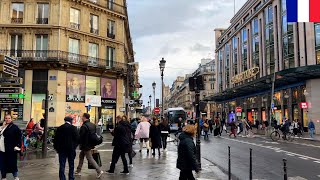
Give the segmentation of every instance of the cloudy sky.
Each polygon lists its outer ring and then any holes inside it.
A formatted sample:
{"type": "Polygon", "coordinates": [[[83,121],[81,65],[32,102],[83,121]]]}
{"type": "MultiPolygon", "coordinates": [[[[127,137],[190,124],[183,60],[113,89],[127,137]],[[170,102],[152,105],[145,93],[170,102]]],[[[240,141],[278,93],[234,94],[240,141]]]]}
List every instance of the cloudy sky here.
{"type": "MultiPolygon", "coordinates": [[[[131,34],[133,41],[134,52],[136,52],[135,59],[139,64],[140,68],[139,72],[140,78],[140,82],[144,87],[140,90],[143,95],[144,104],[147,105],[148,97],[151,93],[153,97],[152,82],[154,81],[157,83],[156,98],[160,98],[161,84],[159,65],[160,58],[164,57],[167,62],[164,74],[165,84],[171,85],[177,76],[184,76],[184,74],[191,73],[197,68],[199,63],[202,58],[214,58],[214,49],[215,45],[214,38],[214,28],[227,28],[233,15],[234,0],[127,0],[131,34]]],[[[247,0],[236,0],[236,10],[240,9],[247,0]]]]}

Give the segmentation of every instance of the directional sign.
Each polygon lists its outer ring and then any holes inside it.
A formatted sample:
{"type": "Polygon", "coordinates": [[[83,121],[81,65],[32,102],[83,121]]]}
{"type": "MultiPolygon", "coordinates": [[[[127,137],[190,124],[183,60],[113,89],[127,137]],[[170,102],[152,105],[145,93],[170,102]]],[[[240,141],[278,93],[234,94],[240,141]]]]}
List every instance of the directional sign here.
{"type": "Polygon", "coordinates": [[[18,77],[11,78],[5,77],[1,78],[0,79],[0,85],[22,85],[23,83],[23,79],[18,77]]]}
{"type": "Polygon", "coordinates": [[[0,98],[0,104],[23,104],[23,103],[22,99],[16,98],[0,98]]]}
{"type": "Polygon", "coordinates": [[[19,61],[10,57],[2,55],[0,55],[0,63],[3,63],[7,65],[15,67],[19,67],[19,61]]]}
{"type": "Polygon", "coordinates": [[[23,88],[19,87],[0,87],[0,93],[3,94],[10,94],[14,93],[12,94],[19,93],[23,93],[23,88]]]}
{"type": "Polygon", "coordinates": [[[9,75],[16,76],[17,78],[18,74],[18,70],[12,67],[2,64],[0,64],[0,72],[2,72],[9,75]]]}

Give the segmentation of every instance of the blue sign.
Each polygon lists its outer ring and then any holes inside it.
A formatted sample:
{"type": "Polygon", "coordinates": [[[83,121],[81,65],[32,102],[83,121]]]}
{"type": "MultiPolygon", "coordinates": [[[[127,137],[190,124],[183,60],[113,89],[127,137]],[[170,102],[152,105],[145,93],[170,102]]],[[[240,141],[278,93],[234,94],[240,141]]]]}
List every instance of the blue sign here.
{"type": "Polygon", "coordinates": [[[91,111],[91,107],[90,103],[87,107],[88,112],[90,112],[91,111]]]}
{"type": "Polygon", "coordinates": [[[272,103],[271,106],[272,109],[274,109],[274,103],[272,103]]]}

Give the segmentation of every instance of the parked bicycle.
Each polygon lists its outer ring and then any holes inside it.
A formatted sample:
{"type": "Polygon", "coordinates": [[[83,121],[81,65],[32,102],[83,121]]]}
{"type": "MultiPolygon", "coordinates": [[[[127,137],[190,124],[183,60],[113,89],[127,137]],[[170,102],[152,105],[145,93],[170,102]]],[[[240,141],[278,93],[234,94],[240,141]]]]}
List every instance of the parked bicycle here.
{"type": "Polygon", "coordinates": [[[270,136],[273,141],[277,141],[280,140],[281,136],[283,140],[290,141],[290,142],[294,140],[294,134],[290,132],[284,132],[277,128],[277,129],[274,130],[270,135],[270,136]]]}
{"type": "MultiPolygon", "coordinates": [[[[41,149],[43,144],[42,140],[42,136],[44,135],[39,135],[35,133],[31,133],[29,136],[28,133],[25,131],[23,131],[22,144],[22,152],[24,152],[30,149],[34,149],[33,150],[37,149],[41,149]]],[[[47,143],[53,145],[53,143],[55,132],[55,128],[49,128],[48,131],[47,143]]]]}

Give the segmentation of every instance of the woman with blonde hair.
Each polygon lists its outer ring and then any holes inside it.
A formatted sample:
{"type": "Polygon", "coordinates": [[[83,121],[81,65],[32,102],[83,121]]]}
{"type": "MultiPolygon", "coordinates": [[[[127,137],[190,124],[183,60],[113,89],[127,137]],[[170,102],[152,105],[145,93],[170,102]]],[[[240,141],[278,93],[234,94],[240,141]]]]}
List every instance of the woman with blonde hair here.
{"type": "Polygon", "coordinates": [[[195,145],[193,141],[193,137],[196,135],[197,127],[196,125],[188,125],[183,128],[182,132],[179,137],[180,142],[178,148],[177,168],[180,170],[180,175],[179,179],[188,180],[193,180],[195,179],[192,172],[194,169],[198,174],[199,170],[198,163],[196,159],[196,149],[195,145]]]}

